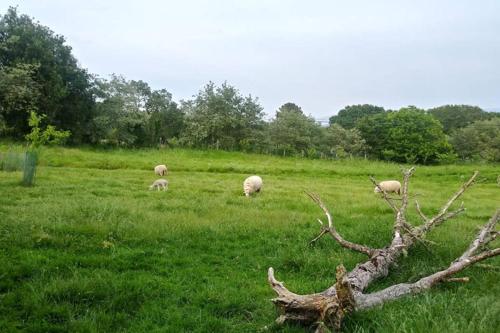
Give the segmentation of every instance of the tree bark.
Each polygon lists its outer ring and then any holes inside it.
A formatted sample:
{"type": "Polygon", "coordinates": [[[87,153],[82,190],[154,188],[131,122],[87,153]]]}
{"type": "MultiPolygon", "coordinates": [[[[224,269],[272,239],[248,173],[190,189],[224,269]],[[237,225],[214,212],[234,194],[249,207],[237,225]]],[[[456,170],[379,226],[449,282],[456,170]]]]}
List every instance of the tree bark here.
{"type": "MultiPolygon", "coordinates": [[[[419,241],[423,241],[427,233],[447,220],[456,216],[465,210],[462,206],[457,210],[449,212],[451,206],[474,182],[478,174],[478,171],[452,195],[435,216],[429,218],[422,213],[420,206],[416,201],[416,209],[424,223],[418,227],[414,227],[407,221],[406,212],[409,201],[409,181],[415,169],[403,170],[403,183],[401,203],[398,207],[394,198],[390,198],[381,188],[382,197],[395,212],[392,242],[385,247],[377,249],[345,240],[336,229],[331,214],[318,196],[308,192],[309,197],[320,207],[327,217],[327,226],[320,219],[321,229],[320,234],[309,243],[313,244],[324,235],[328,234],[341,246],[367,255],[369,260],[356,266],[350,273],[341,265],[336,268],[336,283],[322,292],[308,295],[299,295],[288,290],[283,283],[276,280],[272,266],[268,271],[268,279],[271,286],[278,296],[273,300],[279,311],[278,323],[293,322],[315,327],[317,332],[325,332],[329,328],[340,330],[344,317],[354,311],[366,309],[403,296],[423,292],[439,282],[450,281],[466,281],[464,278],[450,278],[455,274],[480,261],[500,254],[500,248],[486,249],[487,244],[496,239],[500,232],[494,230],[500,215],[500,208],[482,228],[467,250],[446,269],[427,276],[413,283],[397,284],[380,291],[368,294],[362,293],[372,282],[389,274],[390,268],[412,245],[419,241]]],[[[377,186],[375,179],[371,178],[372,182],[377,186]]]]}

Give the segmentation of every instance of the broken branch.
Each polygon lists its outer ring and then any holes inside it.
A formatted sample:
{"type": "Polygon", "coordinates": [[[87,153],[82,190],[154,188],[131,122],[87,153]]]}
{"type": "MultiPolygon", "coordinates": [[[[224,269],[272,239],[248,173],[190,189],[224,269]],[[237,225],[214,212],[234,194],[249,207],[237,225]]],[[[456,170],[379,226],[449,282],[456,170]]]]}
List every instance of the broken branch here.
{"type": "Polygon", "coordinates": [[[384,199],[393,210],[394,212],[398,212],[399,210],[395,204],[391,201],[387,194],[378,184],[374,178],[374,177],[371,176],[369,177],[371,181],[380,191],[380,194],[381,192],[384,199]]]}
{"type": "Polygon", "coordinates": [[[459,198],[474,182],[478,174],[476,170],[469,180],[465,183],[462,186],[447,202],[441,209],[439,213],[430,219],[425,222],[422,226],[416,228],[417,233],[421,235],[426,233],[436,226],[440,224],[446,220],[455,216],[459,213],[464,210],[463,207],[452,213],[446,214],[448,210],[455,200],[459,198]]]}
{"type": "Polygon", "coordinates": [[[332,236],[332,238],[338,242],[342,247],[362,253],[371,256],[378,250],[369,247],[351,242],[346,240],[339,234],[334,226],[332,217],[329,211],[321,200],[317,194],[306,192],[307,195],[322,209],[326,216],[328,222],[328,226],[323,229],[318,236],[311,240],[309,244],[313,244],[315,242],[325,234],[328,233],[332,236]]]}

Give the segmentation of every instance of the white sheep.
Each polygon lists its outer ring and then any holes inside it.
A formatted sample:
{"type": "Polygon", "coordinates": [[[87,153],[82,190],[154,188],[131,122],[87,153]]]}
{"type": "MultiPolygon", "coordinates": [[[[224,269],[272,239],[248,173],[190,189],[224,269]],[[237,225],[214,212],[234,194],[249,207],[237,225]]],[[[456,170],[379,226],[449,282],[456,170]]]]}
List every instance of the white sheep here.
{"type": "Polygon", "coordinates": [[[243,187],[245,196],[249,197],[252,193],[259,192],[261,190],[263,182],[261,177],[255,175],[249,177],[244,180],[243,187]]]}
{"type": "Polygon", "coordinates": [[[168,188],[168,181],[165,179],[157,179],[157,181],[156,179],[150,187],[149,185],[149,189],[152,190],[155,188],[156,188],[159,192],[161,187],[165,192],[168,188]]]}
{"type": "Polygon", "coordinates": [[[388,181],[383,181],[379,183],[379,187],[376,186],[374,190],[375,193],[379,193],[381,192],[380,188],[386,192],[387,193],[396,192],[399,196],[401,193],[401,184],[399,181],[393,180],[386,180],[388,181]]]}
{"type": "Polygon", "coordinates": [[[168,170],[166,165],[156,165],[154,169],[156,175],[163,176],[167,175],[168,170]]]}

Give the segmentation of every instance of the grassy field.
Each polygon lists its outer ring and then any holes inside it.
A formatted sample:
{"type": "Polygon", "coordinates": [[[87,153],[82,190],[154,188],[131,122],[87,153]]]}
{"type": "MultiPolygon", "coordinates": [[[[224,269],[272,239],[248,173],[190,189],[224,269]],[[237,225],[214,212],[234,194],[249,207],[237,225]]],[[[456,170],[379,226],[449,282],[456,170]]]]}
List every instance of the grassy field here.
{"type": "MultiPolygon", "coordinates": [[[[374,193],[367,175],[374,175],[377,179],[400,178],[399,165],[369,161],[331,161],[284,158],[236,153],[180,150],[103,150],[50,148],[41,152],[36,187],[20,187],[21,173],[0,171],[0,332],[275,332],[304,332],[301,327],[278,327],[273,324],[277,314],[270,300],[274,295],[266,281],[267,267],[274,266],[278,280],[284,280],[292,291],[303,293],[321,291],[333,283],[335,265],[344,263],[349,270],[365,257],[339,247],[326,237],[311,249],[306,243],[320,231],[316,220],[323,214],[302,192],[307,189],[319,193],[332,212],[340,232],[348,239],[376,247],[384,246],[391,238],[392,212],[374,193]],[[160,162],[169,165],[169,192],[148,191],[147,187],[156,178],[151,168],[160,162]],[[264,180],[263,193],[249,199],[242,196],[242,181],[250,174],[260,174],[264,180]]],[[[461,274],[472,279],[467,284],[445,284],[419,296],[406,298],[351,316],[345,323],[345,332],[500,332],[500,270],[474,266],[461,274]]],[[[424,212],[430,215],[477,169],[481,180],[463,196],[467,212],[435,230],[429,237],[436,245],[419,245],[412,249],[387,278],[373,285],[371,291],[397,282],[412,281],[446,266],[464,250],[477,231],[477,226],[486,222],[500,204],[500,188],[496,183],[500,165],[418,167],[410,187],[418,193],[424,212]]],[[[499,265],[500,259],[496,258],[485,263],[499,265]]],[[[411,208],[413,221],[419,223],[411,208]]],[[[0,145],[0,152],[8,148],[0,145]]]]}

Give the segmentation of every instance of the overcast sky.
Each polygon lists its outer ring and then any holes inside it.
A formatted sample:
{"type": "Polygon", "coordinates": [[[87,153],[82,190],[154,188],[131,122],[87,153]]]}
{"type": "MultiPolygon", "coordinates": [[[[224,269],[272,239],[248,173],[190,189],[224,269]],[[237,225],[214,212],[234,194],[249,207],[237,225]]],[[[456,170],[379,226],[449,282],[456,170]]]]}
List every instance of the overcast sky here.
{"type": "Polygon", "coordinates": [[[281,104],[289,101],[300,105],[306,113],[321,119],[332,115],[347,104],[369,103],[391,108],[413,105],[425,108],[446,104],[472,104],[487,108],[500,108],[500,0],[467,1],[463,0],[413,1],[277,1],[270,0],[140,1],[0,0],[2,13],[11,5],[18,6],[18,11],[34,17],[57,33],[65,36],[81,65],[93,73],[103,76],[112,73],[122,74],[129,79],[144,80],[154,88],[166,88],[177,100],[189,98],[210,80],[219,84],[225,80],[246,95],[258,96],[267,114],[272,115],[281,104]]]}

